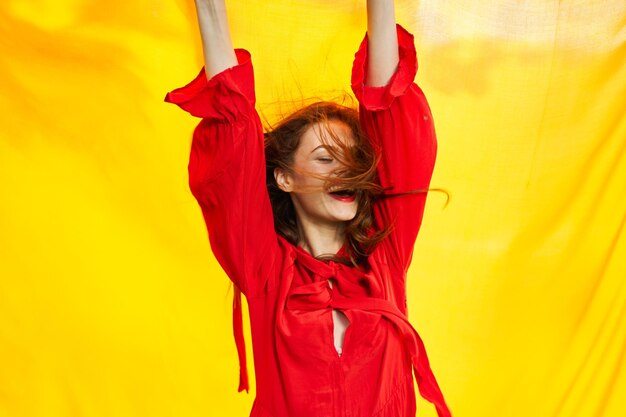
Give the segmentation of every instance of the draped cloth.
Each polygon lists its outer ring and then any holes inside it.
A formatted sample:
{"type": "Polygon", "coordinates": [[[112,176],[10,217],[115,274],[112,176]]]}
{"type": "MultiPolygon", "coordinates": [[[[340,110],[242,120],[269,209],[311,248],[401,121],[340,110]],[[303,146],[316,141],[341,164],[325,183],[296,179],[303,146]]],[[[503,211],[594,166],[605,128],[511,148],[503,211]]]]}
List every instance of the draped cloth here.
{"type": "MultiPolygon", "coordinates": [[[[352,268],[348,274],[345,266],[334,261],[320,262],[299,248],[295,248],[293,260],[306,268],[320,279],[310,283],[296,286],[290,290],[285,305],[288,310],[311,311],[324,309],[351,310],[359,310],[379,314],[392,323],[402,339],[410,356],[419,390],[423,398],[434,404],[439,417],[450,417],[452,416],[430,366],[424,344],[418,333],[413,327],[406,316],[391,302],[381,297],[383,289],[371,274],[355,272],[352,268]]],[[[233,310],[234,335],[239,357],[240,369],[239,391],[249,390],[245,342],[243,334],[241,291],[235,287],[233,310]]],[[[337,256],[345,255],[345,246],[337,254],[337,256]]]]}
{"type": "Polygon", "coordinates": [[[377,282],[373,279],[368,280],[366,274],[356,279],[354,274],[344,274],[345,269],[340,267],[336,262],[330,261],[321,268],[319,263],[312,264],[312,258],[305,256],[300,256],[299,261],[313,272],[322,276],[323,280],[299,286],[292,291],[287,300],[287,308],[294,310],[314,310],[328,308],[341,310],[352,309],[360,310],[379,314],[392,323],[402,338],[411,358],[420,393],[427,400],[434,404],[440,417],[451,417],[450,412],[431,369],[422,340],[405,315],[391,302],[383,298],[379,298],[383,288],[376,288],[368,284],[377,282]]]}
{"type": "MultiPolygon", "coordinates": [[[[63,417],[207,415],[242,416],[250,410],[254,396],[236,394],[236,352],[232,343],[230,283],[209,249],[196,202],[189,194],[185,169],[195,121],[162,101],[163,91],[187,80],[202,64],[202,52],[192,0],[112,2],[81,0],[3,0],[0,4],[0,397],[0,415],[63,417]]],[[[396,19],[415,34],[420,66],[417,81],[427,94],[436,119],[440,148],[432,185],[451,192],[448,207],[442,194],[431,193],[408,277],[409,315],[427,346],[432,367],[455,415],[467,417],[623,417],[626,413],[626,197],[626,55],[625,40],[626,2],[618,0],[446,0],[434,1],[396,0],[396,19]]],[[[365,1],[228,0],[235,46],[245,46],[255,55],[258,107],[271,124],[291,109],[273,105],[313,97],[334,99],[345,87],[353,53],[366,27],[365,1]]],[[[430,404],[417,404],[425,416],[430,404]]]]}

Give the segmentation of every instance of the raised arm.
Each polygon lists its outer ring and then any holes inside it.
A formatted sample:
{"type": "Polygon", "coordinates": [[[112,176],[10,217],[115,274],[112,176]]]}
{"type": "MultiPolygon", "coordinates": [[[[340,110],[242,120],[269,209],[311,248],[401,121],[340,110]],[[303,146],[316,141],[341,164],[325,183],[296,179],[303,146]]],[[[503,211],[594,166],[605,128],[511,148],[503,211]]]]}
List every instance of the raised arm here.
{"type": "Polygon", "coordinates": [[[190,189],[202,209],[214,255],[237,288],[249,296],[264,290],[272,276],[273,260],[278,252],[271,205],[266,186],[264,143],[262,124],[255,108],[255,92],[253,68],[250,53],[242,49],[233,50],[227,22],[224,0],[196,0],[205,57],[205,67],[190,83],[167,94],[165,101],[176,104],[193,115],[202,119],[193,134],[188,167],[190,189]]]}
{"type": "Polygon", "coordinates": [[[367,31],[369,40],[368,47],[368,55],[365,85],[369,86],[383,86],[387,84],[396,70],[399,61],[398,46],[396,28],[394,0],[367,0],[367,8],[368,24],[367,31]]]}
{"type": "Polygon", "coordinates": [[[202,119],[194,131],[188,166],[190,190],[200,206],[206,225],[213,254],[235,285],[233,309],[233,327],[240,363],[240,378],[239,391],[248,390],[248,382],[240,296],[240,291],[252,298],[269,289],[276,277],[276,260],[279,255],[278,240],[274,230],[272,210],[265,182],[265,163],[263,131],[260,119],[255,109],[255,93],[253,69],[250,55],[246,50],[233,48],[228,26],[224,0],[195,0],[204,50],[205,66],[191,82],[168,93],[165,100],[178,105],[191,114],[202,119]]]}
{"type": "Polygon", "coordinates": [[[230,33],[226,9],[225,0],[195,0],[197,15],[203,47],[204,56],[206,71],[206,75],[208,79],[228,68],[237,65],[237,59],[234,51],[230,33]]]}
{"type": "MultiPolygon", "coordinates": [[[[388,262],[399,272],[396,276],[402,277],[411,260],[414,243],[420,227],[427,193],[420,192],[428,189],[436,156],[436,138],[430,109],[422,90],[413,82],[418,68],[413,36],[395,22],[392,0],[368,0],[368,32],[355,57],[352,75],[352,88],[360,104],[360,121],[374,147],[381,156],[377,169],[379,180],[389,197],[378,199],[373,208],[375,220],[380,228],[392,223],[392,232],[379,246],[387,255],[388,262]]],[[[404,281],[399,279],[398,285],[400,301],[404,296],[404,281]]]]}

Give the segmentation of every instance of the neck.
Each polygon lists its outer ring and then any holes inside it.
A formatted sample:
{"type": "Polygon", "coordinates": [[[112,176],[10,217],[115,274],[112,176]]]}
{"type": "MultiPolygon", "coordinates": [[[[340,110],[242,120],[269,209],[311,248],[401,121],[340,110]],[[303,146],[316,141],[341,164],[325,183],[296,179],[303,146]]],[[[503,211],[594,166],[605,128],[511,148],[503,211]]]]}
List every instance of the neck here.
{"type": "Polygon", "coordinates": [[[308,222],[299,218],[298,221],[298,229],[300,237],[298,245],[315,257],[322,255],[335,255],[341,248],[345,241],[345,224],[341,222],[333,223],[325,223],[321,224],[308,222]]]}

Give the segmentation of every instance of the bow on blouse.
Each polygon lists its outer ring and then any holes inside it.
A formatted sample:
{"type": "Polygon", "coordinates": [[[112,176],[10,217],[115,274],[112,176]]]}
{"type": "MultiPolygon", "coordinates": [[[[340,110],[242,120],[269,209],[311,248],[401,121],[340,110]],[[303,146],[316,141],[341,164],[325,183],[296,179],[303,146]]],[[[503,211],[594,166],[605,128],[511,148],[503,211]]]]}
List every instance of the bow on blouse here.
{"type": "Polygon", "coordinates": [[[287,299],[286,307],[290,310],[301,310],[310,311],[328,308],[343,310],[360,310],[379,314],[391,322],[397,330],[410,354],[415,375],[420,393],[424,399],[434,404],[439,417],[452,417],[431,369],[429,363],[424,345],[419,335],[402,312],[391,302],[381,297],[382,290],[374,276],[361,272],[354,274],[354,270],[331,261],[327,264],[308,256],[302,256],[298,259],[308,269],[321,276],[323,280],[299,286],[292,289],[287,299]],[[332,279],[334,285],[329,284],[332,279]]]}
{"type": "MultiPolygon", "coordinates": [[[[382,297],[383,291],[375,277],[360,271],[355,274],[353,268],[351,273],[347,272],[348,268],[332,261],[328,263],[321,262],[307,254],[299,253],[298,262],[314,273],[322,277],[322,280],[292,288],[287,298],[286,308],[290,310],[298,310],[311,311],[329,308],[341,310],[360,310],[379,314],[391,322],[397,330],[410,354],[420,394],[428,401],[434,404],[439,417],[452,417],[430,367],[423,342],[404,314],[393,304],[382,297]],[[329,281],[333,281],[332,288],[329,281]]],[[[234,330],[240,364],[240,384],[239,391],[248,390],[248,382],[241,316],[240,294],[236,289],[234,307],[234,330]]]]}

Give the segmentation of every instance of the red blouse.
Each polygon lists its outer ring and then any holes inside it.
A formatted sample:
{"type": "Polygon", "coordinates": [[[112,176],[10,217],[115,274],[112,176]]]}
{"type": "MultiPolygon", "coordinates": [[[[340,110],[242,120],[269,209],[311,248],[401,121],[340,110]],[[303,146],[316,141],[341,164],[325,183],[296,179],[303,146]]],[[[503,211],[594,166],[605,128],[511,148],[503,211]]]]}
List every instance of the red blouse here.
{"type": "MultiPolygon", "coordinates": [[[[406,296],[406,274],[423,214],[426,194],[420,193],[379,199],[374,206],[376,228],[394,222],[393,232],[369,255],[369,269],[364,271],[331,261],[319,261],[301,248],[294,246],[276,233],[265,180],[266,173],[263,131],[255,106],[253,71],[249,52],[237,49],[238,65],[223,71],[207,82],[204,70],[189,84],[168,94],[166,100],[202,119],[194,132],[188,169],[190,189],[201,207],[213,252],[225,271],[248,300],[257,386],[257,394],[250,417],[366,417],[415,417],[416,404],[412,372],[414,370],[421,396],[434,404],[440,417],[451,416],[430,367],[422,341],[407,319],[406,296]],[[345,334],[342,355],[334,348],[332,309],[340,309],[350,322],[345,334]],[[335,284],[331,289],[328,279],[334,277],[335,284]]],[[[367,46],[367,35],[355,56],[352,73],[352,88],[360,104],[360,120],[365,131],[382,156],[378,168],[380,183],[392,193],[428,188],[436,157],[436,141],[431,112],[421,89],[413,82],[417,69],[413,36],[398,25],[400,61],[397,71],[386,87],[364,87],[367,46]]],[[[234,329],[241,366],[239,390],[248,389],[240,305],[236,296],[234,307],[234,329]]]]}

